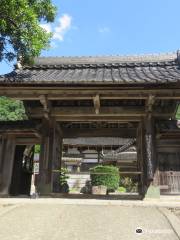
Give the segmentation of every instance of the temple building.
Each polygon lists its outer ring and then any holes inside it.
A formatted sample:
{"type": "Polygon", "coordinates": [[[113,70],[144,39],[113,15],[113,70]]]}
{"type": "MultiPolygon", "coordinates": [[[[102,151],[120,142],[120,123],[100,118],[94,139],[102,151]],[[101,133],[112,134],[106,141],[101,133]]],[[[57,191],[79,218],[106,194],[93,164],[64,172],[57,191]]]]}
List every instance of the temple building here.
{"type": "Polygon", "coordinates": [[[35,60],[33,65],[22,65],[18,63],[13,72],[0,76],[0,95],[23,101],[28,120],[9,122],[0,122],[0,195],[8,195],[29,194],[33,164],[34,144],[40,144],[39,174],[37,180],[37,190],[41,195],[59,192],[59,170],[63,164],[68,165],[68,156],[73,160],[69,165],[73,166],[73,162],[81,168],[83,159],[84,168],[89,167],[85,163],[93,164],[92,157],[86,157],[90,154],[96,154],[97,163],[112,164],[120,167],[120,174],[137,176],[139,194],[142,198],[152,194],[159,196],[159,194],[180,194],[180,131],[176,116],[180,98],[180,52],[175,53],[158,55],[126,56],[86,57],[40,57],[35,60]],[[78,155],[71,156],[78,151],[78,155]],[[72,147],[75,152],[70,151],[72,147]],[[101,139],[97,143],[96,139],[101,139]]]}

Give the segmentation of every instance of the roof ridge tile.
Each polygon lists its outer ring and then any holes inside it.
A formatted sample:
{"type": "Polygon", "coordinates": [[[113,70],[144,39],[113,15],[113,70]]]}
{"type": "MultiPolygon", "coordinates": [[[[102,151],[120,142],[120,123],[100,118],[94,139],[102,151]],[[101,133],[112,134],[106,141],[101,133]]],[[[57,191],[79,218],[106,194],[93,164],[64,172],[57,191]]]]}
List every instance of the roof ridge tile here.
{"type": "Polygon", "coordinates": [[[79,56],[67,57],[63,56],[59,57],[42,57],[36,58],[33,66],[24,66],[24,68],[31,68],[38,67],[38,68],[50,65],[52,66],[69,65],[73,65],[77,64],[81,65],[92,64],[103,64],[124,63],[133,63],[154,62],[167,62],[174,61],[178,59],[179,59],[179,54],[178,54],[174,52],[170,53],[156,54],[151,54],[131,55],[127,55],[99,56],[79,56]]]}

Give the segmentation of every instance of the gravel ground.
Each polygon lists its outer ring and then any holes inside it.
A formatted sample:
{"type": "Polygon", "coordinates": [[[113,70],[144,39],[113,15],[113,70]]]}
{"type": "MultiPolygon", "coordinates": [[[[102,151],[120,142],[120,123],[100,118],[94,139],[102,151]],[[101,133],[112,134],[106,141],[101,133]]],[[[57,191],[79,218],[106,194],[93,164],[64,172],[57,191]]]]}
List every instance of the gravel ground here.
{"type": "Polygon", "coordinates": [[[174,209],[170,209],[179,219],[180,221],[180,208],[172,208],[174,209]]]}
{"type": "Polygon", "coordinates": [[[161,239],[166,240],[174,240],[178,239],[167,220],[160,212],[157,208],[153,207],[117,206],[75,205],[51,204],[18,204],[13,207],[9,206],[10,210],[3,214],[1,214],[1,206],[0,211],[0,239],[5,240],[28,240],[32,239],[41,240],[94,240],[107,240],[146,239],[146,240],[150,239],[157,240],[161,239]],[[142,234],[135,233],[137,228],[141,228],[143,232],[142,234]]]}

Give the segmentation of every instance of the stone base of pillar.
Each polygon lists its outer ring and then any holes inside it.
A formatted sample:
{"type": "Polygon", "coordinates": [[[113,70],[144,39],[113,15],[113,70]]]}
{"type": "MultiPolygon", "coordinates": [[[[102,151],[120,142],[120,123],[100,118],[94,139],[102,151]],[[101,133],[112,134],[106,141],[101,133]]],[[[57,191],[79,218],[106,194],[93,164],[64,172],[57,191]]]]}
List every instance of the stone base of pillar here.
{"type": "Polygon", "coordinates": [[[160,197],[160,190],[159,186],[150,185],[147,190],[145,195],[144,199],[159,199],[160,197]]]}
{"type": "Polygon", "coordinates": [[[6,196],[5,197],[10,195],[9,192],[10,191],[6,188],[4,189],[0,189],[0,197],[6,196]]]}
{"type": "Polygon", "coordinates": [[[46,195],[50,195],[52,193],[52,189],[51,184],[44,184],[40,186],[39,187],[38,185],[37,192],[39,196],[46,195]]]}
{"type": "Polygon", "coordinates": [[[0,193],[0,198],[9,198],[11,196],[8,194],[4,194],[0,193]]]}

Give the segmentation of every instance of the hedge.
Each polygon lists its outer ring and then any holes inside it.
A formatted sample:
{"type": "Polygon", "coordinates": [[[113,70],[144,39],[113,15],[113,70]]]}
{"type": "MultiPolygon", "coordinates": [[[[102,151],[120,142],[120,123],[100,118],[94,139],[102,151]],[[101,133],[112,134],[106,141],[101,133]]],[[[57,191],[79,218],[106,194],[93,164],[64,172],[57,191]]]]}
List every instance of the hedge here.
{"type": "Polygon", "coordinates": [[[119,170],[117,167],[113,166],[107,166],[99,165],[95,167],[90,169],[90,173],[91,181],[92,186],[97,186],[102,185],[106,186],[108,191],[112,191],[116,190],[119,186],[120,177],[119,176],[119,170]]]}

